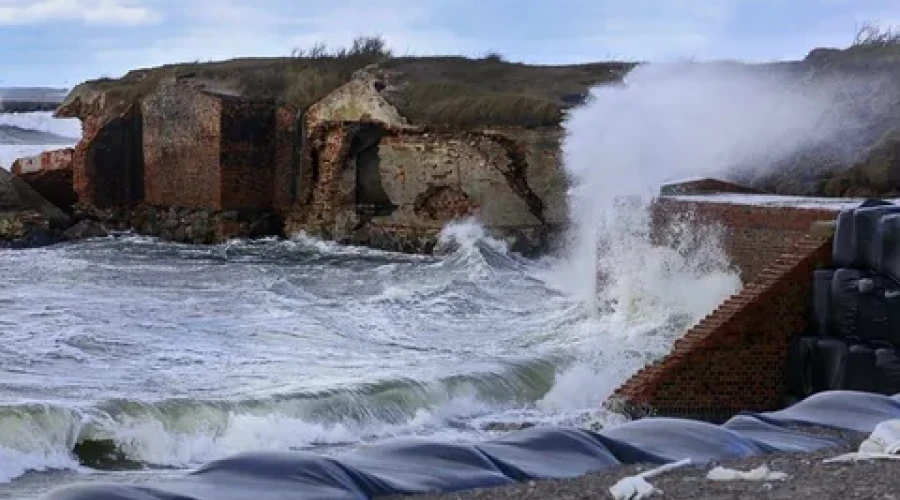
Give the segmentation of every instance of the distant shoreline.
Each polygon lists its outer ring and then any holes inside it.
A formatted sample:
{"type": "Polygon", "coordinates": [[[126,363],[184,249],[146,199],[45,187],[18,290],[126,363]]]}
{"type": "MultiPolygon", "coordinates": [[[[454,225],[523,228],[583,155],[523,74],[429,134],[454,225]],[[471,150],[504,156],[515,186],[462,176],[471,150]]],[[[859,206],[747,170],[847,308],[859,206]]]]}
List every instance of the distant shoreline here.
{"type": "Polygon", "coordinates": [[[30,112],[53,111],[58,107],[59,103],[55,102],[49,102],[45,101],[41,102],[37,101],[16,101],[0,100],[0,113],[15,113],[30,112]]]}

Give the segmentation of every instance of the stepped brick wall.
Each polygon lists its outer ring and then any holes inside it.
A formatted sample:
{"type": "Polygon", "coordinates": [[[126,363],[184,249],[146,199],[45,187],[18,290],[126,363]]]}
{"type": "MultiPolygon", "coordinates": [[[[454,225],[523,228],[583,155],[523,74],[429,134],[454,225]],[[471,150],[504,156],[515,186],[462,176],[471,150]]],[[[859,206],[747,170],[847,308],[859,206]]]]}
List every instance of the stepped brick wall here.
{"type": "Polygon", "coordinates": [[[817,221],[834,220],[838,212],[837,208],[823,206],[819,208],[799,208],[788,206],[770,206],[715,202],[704,199],[692,200],[688,197],[676,198],[661,197],[655,202],[652,216],[654,229],[662,232],[672,220],[686,213],[691,214],[698,223],[722,224],[725,230],[724,241],[725,250],[740,272],[742,282],[747,283],[753,280],[761,270],[780,255],[790,250],[808,231],[810,225],[817,221]]]}
{"type": "Polygon", "coordinates": [[[731,246],[744,270],[758,269],[739,293],[729,298],[676,341],[670,354],[641,370],[615,392],[610,406],[635,416],[650,414],[720,421],[742,410],[762,411],[778,408],[785,393],[787,356],[790,340],[808,326],[812,273],[815,268],[830,264],[832,237],[826,232],[809,232],[811,217],[833,221],[834,212],[822,213],[816,216],[803,209],[704,205],[700,209],[716,215],[731,229],[731,246]],[[771,260],[760,268],[757,257],[748,257],[754,237],[757,252],[771,260]],[[781,243],[777,238],[806,233],[781,243]],[[765,213],[771,217],[766,225],[761,224],[765,213]]]}

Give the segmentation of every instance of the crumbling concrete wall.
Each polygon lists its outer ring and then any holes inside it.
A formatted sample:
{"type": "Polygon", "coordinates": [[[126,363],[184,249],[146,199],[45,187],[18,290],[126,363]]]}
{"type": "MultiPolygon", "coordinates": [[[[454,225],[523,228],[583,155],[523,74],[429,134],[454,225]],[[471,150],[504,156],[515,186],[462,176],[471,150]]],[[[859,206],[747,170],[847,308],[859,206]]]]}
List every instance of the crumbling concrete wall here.
{"type": "Polygon", "coordinates": [[[222,181],[220,165],[222,132],[221,128],[222,104],[221,99],[184,85],[179,85],[175,82],[162,85],[143,99],[141,106],[143,125],[144,199],[148,205],[221,209],[222,191],[222,181]]]}
{"type": "Polygon", "coordinates": [[[356,78],[332,92],[327,96],[310,107],[305,114],[308,124],[315,124],[329,122],[376,122],[384,124],[387,128],[401,128],[409,125],[407,120],[400,114],[398,110],[379,94],[378,89],[384,84],[374,77],[360,73],[356,78]]]}
{"type": "Polygon", "coordinates": [[[549,232],[562,226],[566,218],[566,179],[559,165],[559,146],[563,131],[557,127],[525,129],[509,128],[467,130],[425,125],[412,125],[380,93],[388,85],[375,75],[360,71],[354,79],[308,109],[304,116],[298,162],[294,162],[293,198],[282,192],[279,198],[295,200],[286,218],[285,233],[293,234],[301,231],[340,241],[408,252],[431,252],[441,229],[449,222],[473,215],[494,235],[507,238],[516,250],[534,252],[546,246],[549,232]]]}
{"type": "Polygon", "coordinates": [[[536,172],[543,176],[545,191],[549,193],[558,183],[550,180],[554,172],[560,176],[559,165],[550,166],[550,160],[528,164],[529,155],[536,157],[543,153],[531,151],[505,133],[493,131],[454,132],[388,128],[380,123],[345,122],[319,125],[311,141],[311,154],[300,184],[306,187],[300,198],[305,201],[288,217],[287,234],[304,231],[347,242],[409,252],[430,252],[442,227],[451,221],[473,215],[490,230],[509,239],[518,250],[532,251],[544,245],[548,223],[545,214],[545,203],[529,186],[529,173],[536,172]]]}
{"type": "Polygon", "coordinates": [[[564,131],[561,127],[535,127],[531,128],[502,128],[490,129],[491,134],[499,134],[514,142],[510,146],[517,148],[510,153],[520,166],[524,166],[524,171],[516,172],[516,177],[527,181],[527,187],[542,203],[542,212],[545,223],[555,229],[560,228],[566,224],[569,214],[568,198],[567,194],[570,183],[562,164],[562,146],[564,131]]]}

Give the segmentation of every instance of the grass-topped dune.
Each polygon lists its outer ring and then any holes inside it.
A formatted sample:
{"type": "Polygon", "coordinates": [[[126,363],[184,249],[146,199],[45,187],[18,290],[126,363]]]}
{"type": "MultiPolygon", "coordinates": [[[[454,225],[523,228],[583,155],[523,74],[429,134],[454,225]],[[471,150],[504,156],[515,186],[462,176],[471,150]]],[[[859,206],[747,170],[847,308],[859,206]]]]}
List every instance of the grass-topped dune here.
{"type": "MultiPolygon", "coordinates": [[[[322,45],[306,50],[295,50],[288,58],[246,58],[215,62],[196,62],[167,65],[155,68],[134,70],[117,79],[103,78],[86,82],[75,88],[69,100],[86,88],[106,93],[108,113],[115,114],[153,89],[164,79],[173,77],[198,81],[252,98],[274,98],[302,111],[351,79],[355,72],[364,68],[377,69],[390,77],[383,95],[413,123],[466,127],[482,125],[551,126],[561,123],[563,110],[580,102],[591,87],[604,82],[619,80],[634,64],[622,62],[612,62],[559,66],[542,66],[508,62],[494,53],[478,59],[455,56],[429,57],[395,57],[379,37],[360,37],[349,49],[329,50],[322,45]]],[[[60,116],[75,116],[79,113],[64,110],[60,116]]]]}

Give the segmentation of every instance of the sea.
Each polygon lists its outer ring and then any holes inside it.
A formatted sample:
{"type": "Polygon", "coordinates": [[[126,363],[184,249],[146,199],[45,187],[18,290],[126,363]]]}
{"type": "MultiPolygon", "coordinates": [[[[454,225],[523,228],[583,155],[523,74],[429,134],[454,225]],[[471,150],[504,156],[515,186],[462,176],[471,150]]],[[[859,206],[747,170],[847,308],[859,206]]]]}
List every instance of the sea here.
{"type": "MultiPolygon", "coordinates": [[[[529,425],[612,426],[626,419],[603,406],[615,389],[644,365],[662,356],[684,331],[742,285],[723,248],[721,228],[696,225],[689,216],[668,228],[670,245],[656,245],[650,236],[648,196],[666,179],[707,174],[753,158],[833,138],[823,114],[835,104],[822,96],[786,94],[770,81],[728,71],[645,68],[630,73],[625,86],[596,88],[587,104],[567,117],[563,161],[574,186],[569,194],[571,226],[557,252],[532,260],[513,253],[475,219],[452,220],[444,229],[435,255],[407,255],[336,244],[300,234],[289,239],[237,240],[207,247],[176,244],[129,233],[33,249],[0,249],[0,499],[31,499],[71,482],[149,482],[180,475],[208,461],[245,451],[303,450],[332,455],[411,436],[446,441],[476,441],[529,425]],[[120,458],[113,463],[86,465],[78,458],[90,446],[111,446],[120,458]],[[765,108],[785,119],[772,121],[765,108]],[[740,128],[729,120],[743,116],[740,128]]],[[[7,169],[14,158],[76,143],[81,133],[79,121],[53,119],[47,112],[0,115],[0,166],[7,169]]]]}

